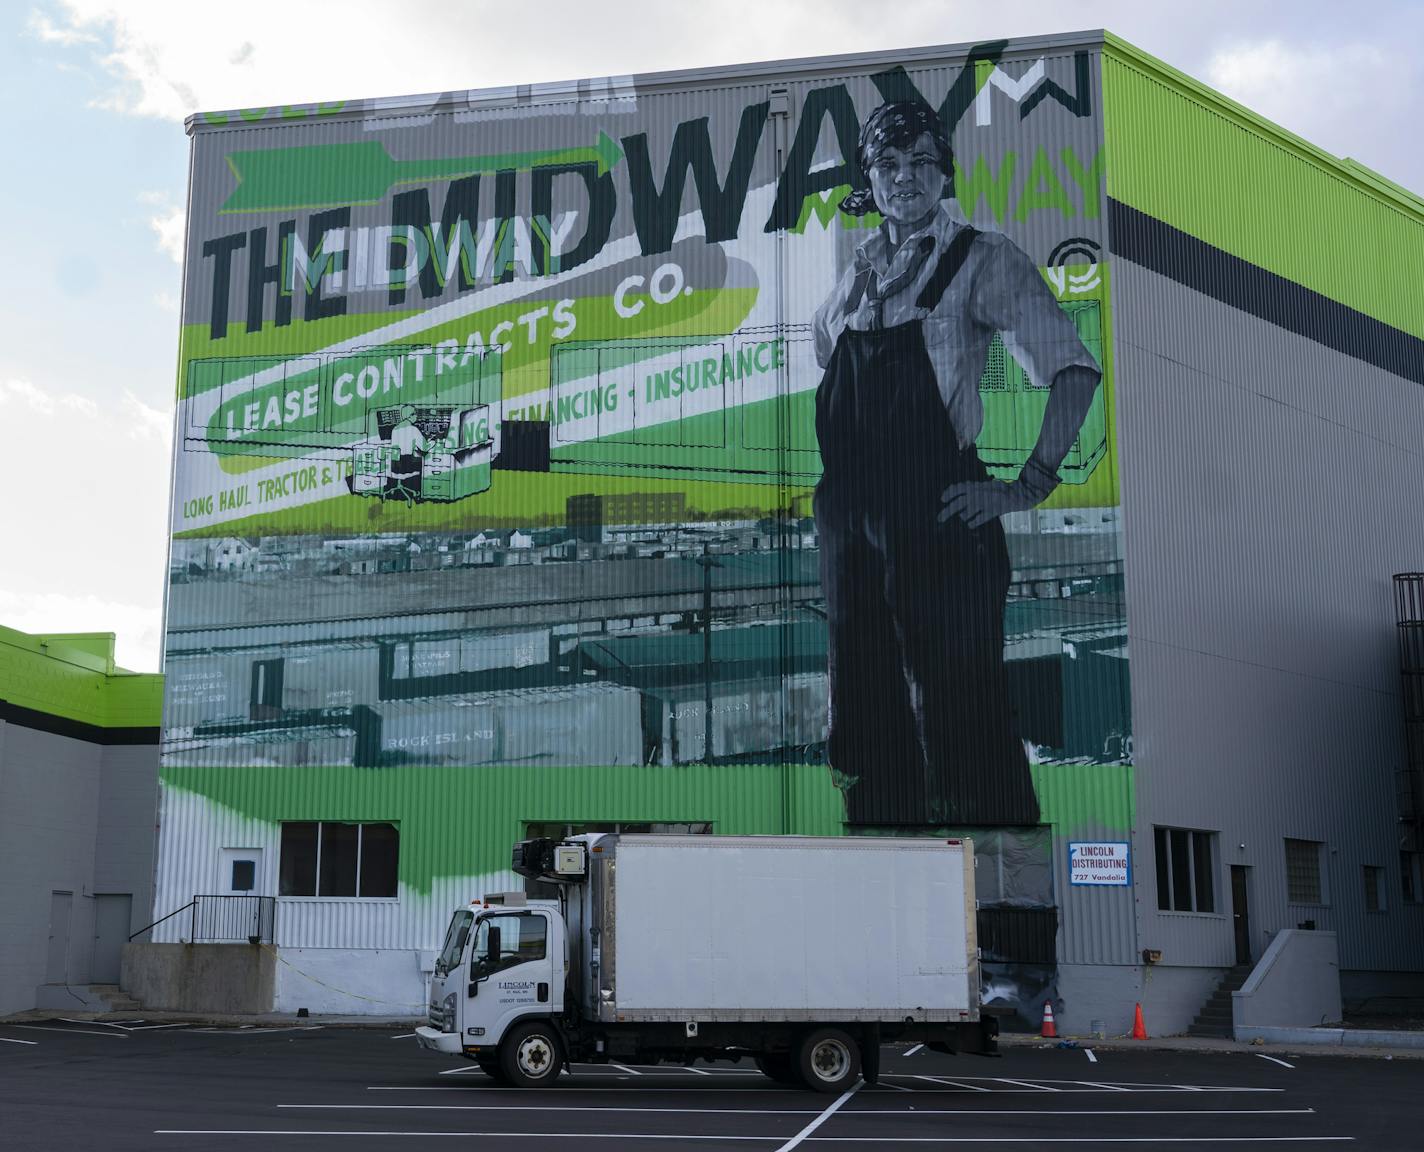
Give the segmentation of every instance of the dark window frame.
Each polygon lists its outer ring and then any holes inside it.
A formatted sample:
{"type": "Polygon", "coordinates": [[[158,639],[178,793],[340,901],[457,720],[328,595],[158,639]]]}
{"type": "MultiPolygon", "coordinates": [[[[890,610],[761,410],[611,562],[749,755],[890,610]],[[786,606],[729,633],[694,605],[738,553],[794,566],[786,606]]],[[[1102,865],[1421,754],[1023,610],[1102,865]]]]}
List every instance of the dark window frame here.
{"type": "Polygon", "coordinates": [[[1283,837],[1287,905],[1308,907],[1328,907],[1330,902],[1325,863],[1325,842],[1297,837],[1283,837]],[[1306,857],[1306,848],[1314,866],[1314,877],[1302,875],[1300,869],[1306,857]],[[1296,866],[1292,862],[1293,850],[1297,853],[1296,866]],[[1308,885],[1313,879],[1313,886],[1300,887],[1302,883],[1308,885]]]}
{"type": "Polygon", "coordinates": [[[1217,831],[1160,826],[1153,826],[1154,859],[1157,888],[1157,904],[1159,912],[1220,916],[1224,914],[1217,907],[1217,854],[1215,846],[1217,831]]]}
{"type": "Polygon", "coordinates": [[[398,821],[281,821],[279,860],[279,897],[295,899],[349,899],[395,901],[399,899],[400,828],[398,821]],[[367,829],[390,829],[389,836],[372,832],[370,839],[377,843],[368,851],[367,829]],[[348,858],[334,862],[330,854],[338,851],[348,858]],[[303,835],[310,835],[310,860],[304,859],[308,846],[303,835]],[[349,853],[345,851],[348,835],[353,830],[349,853]],[[377,878],[373,878],[372,869],[380,869],[377,878]]]}

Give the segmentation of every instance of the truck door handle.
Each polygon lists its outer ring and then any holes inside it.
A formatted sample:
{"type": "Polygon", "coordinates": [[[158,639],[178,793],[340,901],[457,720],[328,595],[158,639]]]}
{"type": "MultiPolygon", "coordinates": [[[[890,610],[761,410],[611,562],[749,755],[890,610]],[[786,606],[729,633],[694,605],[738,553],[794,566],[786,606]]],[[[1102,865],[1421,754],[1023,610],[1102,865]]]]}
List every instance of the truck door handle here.
{"type": "Polygon", "coordinates": [[[545,982],[539,982],[537,985],[537,1000],[541,1003],[546,1003],[549,999],[549,985],[545,982]]]}

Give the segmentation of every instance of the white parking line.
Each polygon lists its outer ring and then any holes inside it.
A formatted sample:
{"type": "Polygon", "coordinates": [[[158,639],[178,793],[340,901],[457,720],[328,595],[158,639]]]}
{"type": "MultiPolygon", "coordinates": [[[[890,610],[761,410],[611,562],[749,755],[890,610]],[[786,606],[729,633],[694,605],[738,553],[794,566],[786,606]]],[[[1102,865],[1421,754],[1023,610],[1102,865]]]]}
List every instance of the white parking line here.
{"type": "Polygon", "coordinates": [[[7,1026],[18,1029],[47,1031],[74,1034],[99,1035],[111,1038],[128,1039],[127,1033],[119,1032],[104,1032],[74,1028],[63,1028],[35,1025],[23,1025],[18,1024],[7,1026]]]}
{"type": "Polygon", "coordinates": [[[766,1115],[818,1115],[820,1110],[813,1108],[789,1109],[699,1108],[664,1107],[635,1107],[586,1105],[546,1105],[539,1102],[526,1105],[352,1105],[317,1104],[277,1104],[278,1109],[342,1111],[346,1110],[421,1111],[572,1112],[649,1114],[766,1115]]]}
{"type": "Polygon", "coordinates": [[[17,1044],[35,1046],[38,1042],[19,1039],[15,1039],[4,1037],[0,1037],[0,1041],[17,1044]]]}
{"type": "Polygon", "coordinates": [[[398,1034],[388,1038],[392,1039],[414,1038],[417,1034],[413,1032],[406,1034],[398,1034]]]}
{"type": "Polygon", "coordinates": [[[1263,1054],[1257,1053],[1257,1057],[1290,1069],[1294,1069],[1294,1065],[1277,1058],[1263,1054]]]}
{"type": "Polygon", "coordinates": [[[917,1075],[912,1078],[917,1080],[926,1081],[942,1085],[947,1085],[968,1091],[988,1093],[990,1089],[953,1080],[925,1075],[917,1075]]]}
{"type": "Polygon", "coordinates": [[[968,1109],[915,1109],[911,1111],[900,1111],[892,1109],[861,1109],[843,1111],[840,1118],[879,1116],[914,1118],[928,1116],[1214,1116],[1246,1116],[1305,1115],[1314,1114],[1315,1109],[1275,1109],[1253,1110],[1229,1109],[968,1109]]]}
{"type": "Polygon", "coordinates": [[[924,1044],[917,1044],[903,1054],[907,1057],[912,1056],[924,1048],[924,1044]]]}
{"type": "Polygon", "coordinates": [[[1130,1089],[1106,1083],[1081,1082],[1085,1084],[1091,1084],[1091,1086],[1105,1089],[1109,1091],[1125,1093],[1130,1092],[1130,1089]]]}
{"type": "MultiPolygon", "coordinates": [[[[1115,1085],[1093,1088],[1085,1087],[1064,1095],[1116,1094],[1127,1092],[1135,1094],[1176,1094],[1187,1092],[1206,1094],[1256,1094],[1285,1092],[1283,1088],[1245,1087],[1202,1087],[1145,1085],[1115,1085]]],[[[662,1093],[695,1091],[699,1094],[764,1094],[768,1089],[763,1087],[703,1086],[691,1090],[684,1084],[650,1084],[651,1077],[644,1077],[639,1085],[630,1084],[620,1089],[620,1093],[662,1093]]],[[[514,1088],[483,1084],[464,1087],[448,1086],[367,1086],[367,1091],[410,1092],[454,1092],[487,1094],[549,1091],[541,1088],[514,1088]]],[[[992,1090],[933,1077],[897,1075],[892,1079],[920,1081],[949,1085],[945,1088],[916,1088],[911,1090],[922,1096],[961,1095],[969,1091],[984,1093],[992,1090]]],[[[1039,1089],[1002,1089],[991,1092],[997,1096],[1024,1095],[1040,1098],[1046,1093],[1039,1089]]],[[[581,1091],[580,1085],[564,1084],[560,1091],[581,1091]]],[[[596,1078],[631,1081],[631,1077],[614,1075],[596,1078]]],[[[891,1079],[882,1075],[882,1082],[891,1079]]],[[[885,1088],[896,1086],[882,1083],[885,1088]]]]}
{"type": "Polygon", "coordinates": [[[1089,1062],[1093,1063],[1097,1063],[1097,1058],[1092,1049],[1090,1048],[1084,1050],[1089,1062]]]}
{"type": "Polygon", "coordinates": [[[639,1076],[643,1075],[643,1073],[637,1071],[630,1067],[618,1063],[610,1062],[610,1066],[621,1070],[632,1075],[639,1076]]]}
{"type": "MultiPolygon", "coordinates": [[[[421,1111],[559,1112],[632,1114],[767,1115],[818,1115],[817,1109],[634,1107],[611,1105],[550,1105],[533,1103],[526,1105],[385,1105],[277,1104],[276,1108],[304,1111],[421,1111]]],[[[1316,1114],[1313,1108],[1288,1109],[940,1109],[854,1108],[840,1111],[839,1118],[916,1118],[930,1116],[1287,1116],[1316,1114]]]]}
{"type": "MultiPolygon", "coordinates": [[[[761,1142],[770,1143],[782,1138],[773,1136],[563,1132],[489,1131],[387,1131],[235,1129],[219,1130],[161,1130],[154,1130],[154,1135],[200,1136],[310,1137],[325,1136],[351,1138],[366,1137],[431,1139],[437,1137],[469,1138],[473,1137],[522,1138],[537,1140],[564,1139],[587,1141],[761,1142]]],[[[872,1141],[887,1144],[1004,1144],[1027,1145],[1070,1144],[1276,1144],[1354,1142],[1355,1138],[1347,1136],[1253,1137],[1232,1136],[1204,1137],[1143,1136],[1139,1137],[1056,1137],[1039,1135],[1019,1137],[816,1137],[805,1135],[819,1124],[819,1119],[791,1141],[780,1146],[776,1152],[785,1152],[803,1142],[864,1144],[872,1141]]],[[[821,1119],[828,1118],[831,1112],[829,1108],[821,1119]]]]}
{"type": "Polygon", "coordinates": [[[821,1112],[819,1116],[778,1149],[777,1152],[788,1152],[802,1143],[818,1128],[823,1124],[857,1093],[862,1084],[858,1082],[821,1112]]]}
{"type": "Polygon", "coordinates": [[[368,1137],[429,1139],[439,1137],[469,1138],[473,1137],[520,1138],[537,1140],[566,1139],[584,1141],[631,1141],[726,1142],[733,1141],[769,1143],[781,1140],[779,1136],[651,1134],[564,1132],[494,1131],[363,1131],[331,1130],[234,1130],[154,1130],[154,1135],[200,1136],[250,1136],[266,1138],[281,1136],[308,1137],[327,1136],[349,1138],[368,1137]]]}
{"type": "MultiPolygon", "coordinates": [[[[993,1078],[998,1082],[1013,1085],[1018,1087],[1035,1089],[1046,1092],[1061,1092],[1062,1088],[1050,1087],[1041,1084],[1005,1078],[993,1078]]],[[[1099,1088],[1103,1085],[1097,1085],[1099,1088]]]]}
{"type": "Polygon", "coordinates": [[[437,1074],[444,1076],[463,1074],[474,1072],[479,1072],[482,1070],[476,1065],[472,1064],[458,1067],[442,1071],[437,1074]]]}

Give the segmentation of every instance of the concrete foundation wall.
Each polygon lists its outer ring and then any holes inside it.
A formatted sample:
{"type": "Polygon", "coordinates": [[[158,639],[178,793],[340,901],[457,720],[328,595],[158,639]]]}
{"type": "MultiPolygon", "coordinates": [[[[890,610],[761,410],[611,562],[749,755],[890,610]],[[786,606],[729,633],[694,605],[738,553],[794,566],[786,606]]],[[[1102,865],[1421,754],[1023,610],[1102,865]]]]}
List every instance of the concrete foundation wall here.
{"type": "Polygon", "coordinates": [[[1089,1036],[1093,1020],[1102,1020],[1108,1037],[1129,1035],[1133,1024],[1135,1007],[1141,1003],[1149,1037],[1184,1034],[1220,980],[1225,969],[1210,967],[1160,966],[1059,965],[1057,982],[1059,997],[1055,1004],[1059,1035],[1089,1036]]]}
{"type": "Polygon", "coordinates": [[[314,1014],[401,1016],[424,1016],[427,1010],[429,982],[435,954],[427,950],[385,949],[305,949],[283,948],[277,974],[275,1011],[294,1013],[302,1007],[314,1014]]]}
{"type": "Polygon", "coordinates": [[[1290,929],[1279,932],[1243,987],[1233,994],[1233,1020],[1237,1029],[1260,1026],[1275,1027],[1308,1027],[1339,1022],[1342,1018],[1338,948],[1336,933],[1290,929]]]}
{"type": "Polygon", "coordinates": [[[1424,973],[1402,972],[1340,971],[1340,980],[1342,1001],[1347,1012],[1377,1015],[1424,1015],[1424,973]]]}
{"type": "Polygon", "coordinates": [[[126,945],[123,955],[121,984],[124,990],[150,1010],[210,1013],[257,1013],[273,1011],[276,959],[272,949],[242,944],[159,944],[142,943],[126,945]]]}

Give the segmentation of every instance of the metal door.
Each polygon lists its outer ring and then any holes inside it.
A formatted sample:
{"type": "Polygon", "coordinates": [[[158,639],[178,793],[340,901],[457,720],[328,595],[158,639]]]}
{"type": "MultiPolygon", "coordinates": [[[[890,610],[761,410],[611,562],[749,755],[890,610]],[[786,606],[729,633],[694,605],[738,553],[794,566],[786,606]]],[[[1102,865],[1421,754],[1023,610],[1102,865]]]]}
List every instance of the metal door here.
{"type": "Polygon", "coordinates": [[[256,896],[263,895],[262,848],[224,848],[221,852],[221,868],[218,891],[222,895],[256,896]]]}
{"type": "Polygon", "coordinates": [[[70,938],[70,922],[72,902],[72,892],[52,891],[49,926],[46,983],[60,984],[67,983],[68,977],[67,967],[70,938]]]}
{"type": "Polygon", "coordinates": [[[1248,866],[1232,865],[1231,869],[1232,911],[1235,940],[1236,962],[1239,966],[1252,963],[1252,954],[1248,905],[1248,866]]]}
{"type": "Polygon", "coordinates": [[[120,978],[122,951],[131,929],[132,894],[95,894],[95,914],[94,949],[91,978],[96,983],[117,984],[120,978]]]}

